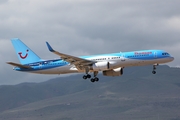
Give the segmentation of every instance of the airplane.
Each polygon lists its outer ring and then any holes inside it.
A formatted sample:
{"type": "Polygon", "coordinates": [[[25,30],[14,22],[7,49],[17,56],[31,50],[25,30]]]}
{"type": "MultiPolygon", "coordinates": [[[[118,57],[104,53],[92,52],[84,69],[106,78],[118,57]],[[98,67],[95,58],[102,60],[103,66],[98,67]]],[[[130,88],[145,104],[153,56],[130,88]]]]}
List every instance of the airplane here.
{"type": "Polygon", "coordinates": [[[14,37],[11,41],[15,49],[17,55],[19,59],[20,63],[8,62],[6,63],[15,66],[13,69],[14,70],[23,72],[27,72],[41,74],[58,74],[79,73],[85,73],[85,74],[82,79],[90,79],[91,82],[96,82],[100,80],[97,76],[100,71],[101,71],[104,76],[119,76],[123,75],[123,69],[127,67],[136,66],[152,65],[153,69],[152,73],[156,75],[156,67],[160,64],[161,64],[173,61],[175,59],[169,53],[163,50],[142,50],[138,51],[124,52],[105,54],[98,55],[84,56],[77,57],[59,52],[53,49],[48,42],[46,42],[47,48],[48,46],[49,51],[59,56],[61,58],[56,59],[46,60],[42,59],[28,47],[19,39],[14,37]],[[93,73],[93,77],[91,78],[90,72],[91,73],[93,73]]]}

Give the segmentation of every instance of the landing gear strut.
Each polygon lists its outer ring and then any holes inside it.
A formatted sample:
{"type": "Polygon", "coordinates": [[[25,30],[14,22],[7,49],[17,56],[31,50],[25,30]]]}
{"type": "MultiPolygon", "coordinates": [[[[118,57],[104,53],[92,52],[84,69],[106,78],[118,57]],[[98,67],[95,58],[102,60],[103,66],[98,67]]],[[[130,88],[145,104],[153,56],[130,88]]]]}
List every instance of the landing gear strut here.
{"type": "Polygon", "coordinates": [[[85,68],[86,75],[83,76],[83,79],[91,78],[91,75],[88,74],[89,70],[88,66],[87,68],[85,68]]]}

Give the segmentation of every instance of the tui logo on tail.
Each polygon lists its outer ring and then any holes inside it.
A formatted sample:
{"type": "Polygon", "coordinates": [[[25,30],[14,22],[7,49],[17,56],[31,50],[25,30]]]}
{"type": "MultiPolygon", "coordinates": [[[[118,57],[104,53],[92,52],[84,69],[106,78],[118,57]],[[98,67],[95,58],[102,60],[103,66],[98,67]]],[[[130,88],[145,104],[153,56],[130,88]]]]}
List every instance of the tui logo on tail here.
{"type": "Polygon", "coordinates": [[[20,58],[25,59],[28,55],[29,50],[27,48],[26,52],[27,52],[25,56],[22,56],[22,52],[20,52],[18,53],[20,57],[20,58]]]}

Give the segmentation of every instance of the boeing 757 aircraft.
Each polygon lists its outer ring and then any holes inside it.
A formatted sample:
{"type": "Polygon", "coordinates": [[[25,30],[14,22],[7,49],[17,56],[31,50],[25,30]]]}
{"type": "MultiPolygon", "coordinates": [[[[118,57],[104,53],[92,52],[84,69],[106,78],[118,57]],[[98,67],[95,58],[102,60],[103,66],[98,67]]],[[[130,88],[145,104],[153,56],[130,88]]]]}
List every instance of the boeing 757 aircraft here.
{"type": "Polygon", "coordinates": [[[102,74],[106,76],[121,76],[123,73],[123,69],[126,67],[135,66],[152,65],[153,69],[152,73],[154,74],[157,72],[155,71],[157,65],[173,61],[175,59],[174,58],[170,56],[170,54],[165,51],[161,50],[143,50],[139,51],[125,52],[106,54],[97,55],[85,56],[78,57],[62,53],[59,52],[53,49],[47,41],[46,43],[49,50],[49,51],[61,57],[58,59],[46,60],[42,59],[37,55],[19,39],[15,38],[11,40],[21,64],[12,62],[7,62],[7,63],[16,67],[12,68],[17,71],[28,72],[42,74],[57,74],[78,73],[86,73],[84,74],[83,79],[91,78],[91,83],[92,82],[99,81],[99,79],[97,76],[99,71],[102,71],[102,74]],[[94,73],[92,79],[91,77],[90,73],[94,73]]]}

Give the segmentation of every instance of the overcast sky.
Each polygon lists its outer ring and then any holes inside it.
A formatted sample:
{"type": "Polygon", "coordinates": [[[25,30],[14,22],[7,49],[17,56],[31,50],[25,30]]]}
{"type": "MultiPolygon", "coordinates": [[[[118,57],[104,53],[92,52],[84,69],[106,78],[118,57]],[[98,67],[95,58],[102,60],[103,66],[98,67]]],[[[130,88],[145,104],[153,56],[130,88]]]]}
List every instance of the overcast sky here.
{"type": "Polygon", "coordinates": [[[51,78],[59,77],[56,75],[36,75],[28,73],[24,73],[13,71],[11,66],[4,63],[7,61],[19,62],[12,45],[9,39],[17,37],[21,39],[25,43],[41,57],[46,59],[57,58],[59,57],[49,52],[44,41],[47,41],[58,51],[72,55],[78,55],[76,56],[95,54],[129,51],[145,49],[162,49],[167,51],[175,58],[174,62],[167,64],[171,66],[180,66],[180,7],[180,0],[52,0],[54,1],[46,0],[0,0],[0,61],[1,65],[0,70],[0,85],[5,84],[15,84],[23,82],[36,82],[45,81],[51,78]]]}

